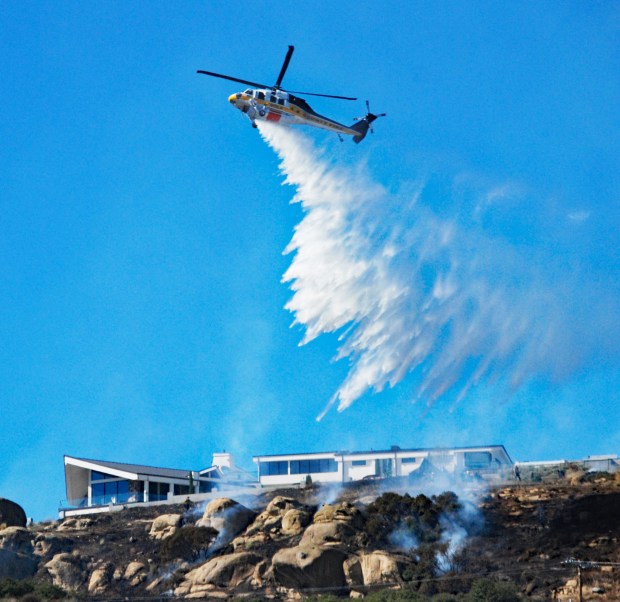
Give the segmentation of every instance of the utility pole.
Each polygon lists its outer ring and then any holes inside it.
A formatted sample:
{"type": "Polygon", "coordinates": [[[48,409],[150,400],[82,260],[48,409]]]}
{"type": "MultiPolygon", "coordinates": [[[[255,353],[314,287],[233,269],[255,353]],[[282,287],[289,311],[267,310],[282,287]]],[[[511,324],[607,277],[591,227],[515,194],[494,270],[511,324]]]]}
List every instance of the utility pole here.
{"type": "Polygon", "coordinates": [[[577,566],[577,583],[579,602],[583,602],[583,582],[582,573],[583,569],[599,568],[605,566],[620,567],[620,563],[608,562],[584,561],[573,558],[569,558],[564,561],[561,564],[565,566],[577,566]]]}

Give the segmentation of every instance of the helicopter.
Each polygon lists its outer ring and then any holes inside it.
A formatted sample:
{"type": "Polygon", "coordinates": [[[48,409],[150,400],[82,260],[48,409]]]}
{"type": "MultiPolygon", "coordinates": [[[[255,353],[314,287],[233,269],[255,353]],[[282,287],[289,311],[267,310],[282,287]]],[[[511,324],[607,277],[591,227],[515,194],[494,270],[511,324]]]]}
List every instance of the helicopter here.
{"type": "Polygon", "coordinates": [[[387,114],[374,114],[370,112],[369,104],[366,100],[367,113],[350,126],[345,125],[322,115],[313,110],[307,102],[298,95],[314,96],[354,101],[358,98],[307,92],[294,92],[283,89],[281,85],[294,51],[294,46],[290,45],[275,84],[271,86],[204,70],[198,70],[197,73],[245,84],[252,87],[243,91],[230,95],[228,99],[232,106],[238,109],[248,117],[253,127],[257,127],[256,121],[261,120],[275,123],[308,125],[335,132],[342,140],[341,135],[351,135],[355,143],[361,142],[369,131],[373,131],[370,125],[378,118],[387,114]]]}

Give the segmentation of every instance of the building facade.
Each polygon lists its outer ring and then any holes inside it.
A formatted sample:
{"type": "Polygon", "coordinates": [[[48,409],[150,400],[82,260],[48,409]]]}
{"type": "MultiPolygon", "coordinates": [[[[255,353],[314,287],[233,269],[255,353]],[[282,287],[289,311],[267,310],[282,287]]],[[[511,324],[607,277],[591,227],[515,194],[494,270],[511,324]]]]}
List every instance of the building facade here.
{"type": "Polygon", "coordinates": [[[225,453],[213,453],[213,465],[200,471],[164,468],[133,464],[79,458],[68,456],[64,458],[66,494],[67,498],[61,505],[60,512],[61,516],[67,516],[100,512],[131,504],[147,505],[170,502],[179,502],[189,497],[194,500],[206,497],[215,492],[251,489],[258,486],[254,475],[235,466],[231,454],[225,453]]]}
{"type": "Polygon", "coordinates": [[[256,456],[252,458],[258,469],[258,480],[261,486],[288,486],[297,485],[306,481],[309,476],[313,482],[332,483],[346,483],[359,480],[392,477],[408,477],[421,470],[425,472],[431,470],[453,474],[475,473],[481,476],[489,476],[498,475],[511,469],[513,463],[503,445],[491,445],[476,447],[402,449],[395,445],[389,450],[378,451],[352,452],[344,451],[256,456]]]}

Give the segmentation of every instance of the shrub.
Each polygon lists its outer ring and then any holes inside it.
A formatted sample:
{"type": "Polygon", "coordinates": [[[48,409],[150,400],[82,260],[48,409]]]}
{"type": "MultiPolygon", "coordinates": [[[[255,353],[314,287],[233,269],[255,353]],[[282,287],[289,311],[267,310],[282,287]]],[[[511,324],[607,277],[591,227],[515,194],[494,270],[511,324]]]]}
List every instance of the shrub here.
{"type": "Polygon", "coordinates": [[[41,598],[49,600],[53,600],[65,598],[67,594],[64,590],[57,586],[50,583],[44,583],[36,587],[36,594],[41,598]]]}
{"type": "Polygon", "coordinates": [[[428,602],[428,598],[415,591],[408,589],[400,589],[396,590],[392,589],[383,589],[369,593],[364,599],[368,602],[428,602]]]}
{"type": "Polygon", "coordinates": [[[18,581],[10,578],[6,578],[0,581],[0,598],[19,598],[31,593],[35,590],[33,583],[27,580],[18,581]]]}
{"type": "Polygon", "coordinates": [[[491,579],[479,579],[474,582],[470,591],[465,598],[466,602],[519,602],[520,598],[517,592],[515,585],[512,583],[496,581],[491,579]]]}
{"type": "Polygon", "coordinates": [[[24,602],[33,602],[41,600],[54,600],[64,598],[67,596],[66,592],[62,589],[50,583],[43,583],[27,579],[18,581],[10,578],[0,580],[0,599],[8,598],[15,599],[20,599],[24,602]]]}
{"type": "Polygon", "coordinates": [[[377,543],[386,543],[391,533],[397,530],[419,543],[430,543],[437,542],[440,538],[442,530],[440,523],[441,516],[445,514],[453,516],[462,508],[457,496],[451,492],[446,492],[430,498],[423,494],[413,497],[406,494],[402,496],[391,491],[382,495],[367,507],[367,518],[365,529],[370,538],[377,543]]]}

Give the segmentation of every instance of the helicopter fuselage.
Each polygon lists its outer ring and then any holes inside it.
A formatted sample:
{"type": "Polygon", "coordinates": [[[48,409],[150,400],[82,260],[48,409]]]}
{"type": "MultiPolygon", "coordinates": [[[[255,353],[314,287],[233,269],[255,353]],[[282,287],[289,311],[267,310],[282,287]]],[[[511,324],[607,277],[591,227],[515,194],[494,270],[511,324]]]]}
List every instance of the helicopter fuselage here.
{"type": "Polygon", "coordinates": [[[286,124],[303,124],[321,128],[341,134],[356,136],[358,132],[352,128],[316,113],[305,100],[283,90],[279,89],[253,89],[249,88],[244,91],[230,95],[228,99],[233,106],[243,112],[250,120],[255,127],[258,120],[286,124]]]}

